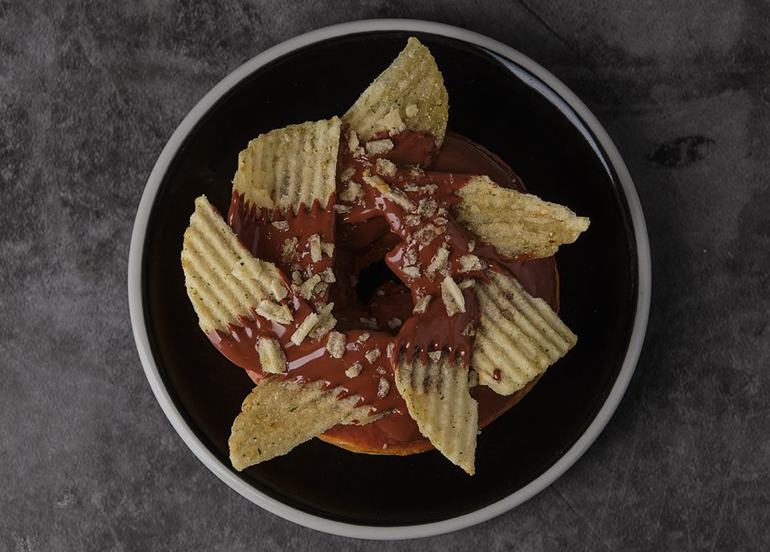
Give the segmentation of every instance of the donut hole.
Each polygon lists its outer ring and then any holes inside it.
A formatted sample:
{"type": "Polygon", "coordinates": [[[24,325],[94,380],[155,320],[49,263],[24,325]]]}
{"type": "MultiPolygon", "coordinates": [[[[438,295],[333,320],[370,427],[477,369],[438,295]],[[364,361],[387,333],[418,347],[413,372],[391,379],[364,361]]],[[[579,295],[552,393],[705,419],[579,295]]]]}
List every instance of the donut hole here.
{"type": "Polygon", "coordinates": [[[359,299],[372,317],[376,319],[378,328],[394,335],[398,333],[402,323],[412,315],[413,304],[410,290],[395,275],[383,260],[378,260],[361,271],[356,291],[359,299]]]}
{"type": "Polygon", "coordinates": [[[358,278],[358,282],[355,289],[358,299],[364,304],[369,304],[377,290],[387,282],[392,282],[400,284],[400,281],[387,265],[383,258],[374,262],[360,271],[358,278]]]}

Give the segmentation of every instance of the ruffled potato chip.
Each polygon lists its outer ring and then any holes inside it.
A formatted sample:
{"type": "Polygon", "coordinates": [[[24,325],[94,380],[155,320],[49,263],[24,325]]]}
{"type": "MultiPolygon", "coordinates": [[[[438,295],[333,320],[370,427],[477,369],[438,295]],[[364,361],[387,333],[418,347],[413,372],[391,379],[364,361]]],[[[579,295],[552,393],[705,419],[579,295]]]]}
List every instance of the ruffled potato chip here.
{"type": "Polygon", "coordinates": [[[572,243],[589,227],[589,218],[580,217],[564,206],[544,201],[536,196],[501,187],[485,176],[478,176],[473,178],[456,193],[463,199],[456,209],[457,219],[484,242],[494,246],[502,254],[513,257],[539,258],[552,256],[562,244],[572,243]]]}
{"type": "Polygon", "coordinates": [[[234,468],[240,471],[250,466],[287,453],[300,444],[339,424],[370,421],[369,406],[357,406],[360,397],[353,395],[341,399],[337,398],[342,388],[327,389],[324,382],[319,381],[300,384],[295,381],[273,378],[266,378],[260,382],[244,400],[241,413],[234,420],[229,441],[230,460],[234,468]]]}
{"type": "Polygon", "coordinates": [[[446,130],[448,118],[448,94],[443,81],[443,77],[430,51],[414,37],[410,37],[406,46],[388,68],[380,74],[360,96],[343,118],[363,141],[367,141],[382,131],[387,131],[390,136],[404,130],[408,130],[427,133],[434,137],[438,146],[442,143],[446,130]]]}
{"type": "Polygon", "coordinates": [[[247,201],[259,207],[276,208],[286,211],[291,207],[296,214],[302,204],[309,208],[316,199],[325,208],[330,197],[335,190],[336,172],[341,123],[339,118],[335,117],[331,119],[292,125],[263,134],[251,141],[239,155],[238,168],[233,180],[233,190],[243,195],[247,201]]]}
{"type": "Polygon", "coordinates": [[[480,316],[471,362],[472,367],[479,373],[479,383],[488,386],[500,395],[510,395],[544,372],[551,365],[566,354],[577,343],[577,338],[543,299],[531,297],[513,277],[491,272],[489,282],[477,282],[475,288],[479,302],[480,316]]]}
{"type": "Polygon", "coordinates": [[[471,475],[475,473],[475,458],[476,438],[478,430],[478,403],[470,396],[469,371],[463,366],[461,361],[449,362],[444,353],[437,361],[430,357],[423,363],[417,358],[412,362],[401,361],[396,371],[396,385],[406,404],[410,415],[416,422],[420,431],[445,457],[471,475]]]}
{"type": "Polygon", "coordinates": [[[264,302],[280,301],[287,296],[288,290],[277,267],[271,263],[255,259],[239,240],[204,195],[195,200],[195,210],[190,220],[190,224],[184,234],[181,258],[187,292],[199,320],[199,325],[205,333],[213,330],[228,331],[229,324],[239,324],[239,317],[252,317],[251,310],[264,302]]]}

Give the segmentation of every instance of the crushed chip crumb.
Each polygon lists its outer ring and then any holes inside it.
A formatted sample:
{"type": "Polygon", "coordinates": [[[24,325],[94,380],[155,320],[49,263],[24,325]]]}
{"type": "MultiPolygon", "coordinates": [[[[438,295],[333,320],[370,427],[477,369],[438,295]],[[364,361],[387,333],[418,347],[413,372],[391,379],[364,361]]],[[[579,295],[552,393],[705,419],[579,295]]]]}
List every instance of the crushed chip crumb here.
{"type": "Polygon", "coordinates": [[[381,351],[379,348],[375,348],[368,351],[364,355],[368,362],[372,363],[376,361],[381,355],[381,351]]]}
{"type": "Polygon", "coordinates": [[[449,250],[446,246],[442,246],[436,253],[432,259],[426,270],[429,275],[431,275],[438,271],[447,266],[447,261],[449,257],[449,250]]]}
{"type": "Polygon", "coordinates": [[[322,281],[315,285],[313,289],[313,293],[317,295],[322,295],[326,293],[329,287],[328,283],[322,281]]]}
{"type": "Polygon", "coordinates": [[[358,336],[357,341],[361,343],[365,343],[370,337],[370,335],[367,331],[363,333],[358,336]]]}
{"type": "Polygon", "coordinates": [[[380,375],[385,375],[387,374],[387,370],[383,367],[381,366],[376,369],[376,373],[380,375]]]}
{"type": "Polygon", "coordinates": [[[328,337],[326,347],[327,350],[332,357],[339,359],[343,357],[346,349],[346,335],[337,331],[331,331],[328,337]]]}
{"type": "MultiPolygon", "coordinates": [[[[409,192],[414,192],[422,194],[433,195],[438,190],[438,186],[435,184],[428,184],[422,185],[411,183],[404,185],[404,189],[409,192]]],[[[417,168],[413,168],[409,170],[411,174],[416,177],[421,176],[423,173],[422,169],[417,168]]]]}
{"type": "Polygon", "coordinates": [[[378,158],[375,165],[377,172],[386,176],[392,177],[396,174],[397,168],[395,164],[391,161],[387,159],[383,158],[378,158]]]}
{"type": "Polygon", "coordinates": [[[429,217],[433,216],[436,212],[438,208],[438,204],[433,198],[427,197],[420,200],[418,204],[418,214],[425,217],[429,217]]]}
{"type": "Polygon", "coordinates": [[[392,201],[407,211],[412,211],[416,208],[413,202],[401,190],[391,188],[383,179],[375,175],[373,176],[363,176],[364,181],[382,194],[386,198],[392,201]]]}
{"type": "Polygon", "coordinates": [[[340,176],[340,180],[343,182],[350,180],[355,173],[355,169],[352,167],[347,167],[341,172],[340,176]]]}
{"type": "Polygon", "coordinates": [[[319,234],[312,234],[308,239],[310,250],[311,259],[314,263],[320,261],[322,256],[321,239],[319,234]]]}
{"type": "Polygon", "coordinates": [[[364,175],[363,178],[364,182],[368,184],[380,192],[384,195],[390,193],[391,189],[389,185],[381,178],[375,175],[364,175]]]}
{"type": "Polygon", "coordinates": [[[266,299],[260,302],[255,309],[257,314],[271,321],[273,321],[283,325],[290,324],[293,320],[293,316],[288,306],[279,304],[266,299]]]}
{"type": "Polygon", "coordinates": [[[396,317],[394,317],[389,320],[387,324],[390,329],[395,329],[399,327],[403,324],[402,320],[396,317]]]}
{"type": "Polygon", "coordinates": [[[434,363],[438,363],[440,360],[442,355],[442,351],[432,351],[427,353],[427,355],[434,363]]]}
{"type": "Polygon", "coordinates": [[[298,237],[292,237],[284,240],[282,247],[281,257],[284,262],[294,261],[294,258],[298,243],[298,237]]]}
{"type": "Polygon", "coordinates": [[[324,242],[322,243],[321,244],[322,252],[328,257],[332,257],[334,253],[335,245],[334,243],[330,243],[324,242]]]}
{"type": "Polygon", "coordinates": [[[358,198],[363,196],[363,192],[360,184],[353,181],[349,181],[344,189],[340,195],[340,200],[347,202],[353,202],[358,198]]]}
{"type": "Polygon", "coordinates": [[[386,196],[407,211],[413,211],[416,207],[414,203],[408,198],[404,192],[398,189],[394,189],[386,196]]]}
{"type": "Polygon", "coordinates": [[[345,372],[346,376],[351,379],[357,377],[362,373],[363,367],[360,362],[354,362],[345,372]]]}
{"type": "Polygon", "coordinates": [[[413,314],[421,314],[425,312],[432,299],[432,295],[425,295],[418,300],[415,305],[413,309],[413,314]]]}
{"type": "Polygon", "coordinates": [[[416,226],[420,223],[421,219],[422,218],[418,215],[410,214],[405,217],[405,221],[406,225],[411,227],[416,226]]]}
{"type": "Polygon", "coordinates": [[[314,274],[313,276],[300,285],[300,293],[303,298],[308,300],[312,297],[313,291],[317,284],[321,283],[321,276],[318,274],[314,274]]]}
{"type": "Polygon", "coordinates": [[[319,319],[317,323],[310,333],[310,337],[314,339],[320,339],[332,330],[336,325],[336,318],[331,314],[335,303],[331,302],[330,303],[317,305],[317,312],[319,316],[319,319]]]}
{"type": "Polygon", "coordinates": [[[310,313],[302,322],[297,329],[291,336],[291,341],[296,345],[300,345],[318,322],[320,317],[315,313],[310,313]]]}
{"type": "Polygon", "coordinates": [[[371,141],[366,143],[365,147],[367,155],[381,155],[391,150],[394,146],[393,142],[389,139],[383,139],[381,140],[377,140],[371,141]]]}
{"type": "Polygon", "coordinates": [[[377,396],[380,398],[384,398],[388,393],[390,389],[390,385],[389,381],[385,378],[381,377],[378,383],[377,396]]]}
{"type": "Polygon", "coordinates": [[[281,231],[285,231],[289,229],[289,223],[286,221],[280,220],[282,221],[276,221],[272,222],[272,226],[281,231]]]}
{"type": "Polygon", "coordinates": [[[405,265],[410,265],[419,266],[419,261],[417,252],[414,248],[408,247],[404,253],[403,260],[405,265]]]}
{"type": "Polygon", "coordinates": [[[471,254],[472,255],[464,255],[459,258],[460,266],[460,272],[465,272],[483,270],[483,266],[481,261],[479,257],[471,254]]]}
{"type": "Polygon", "coordinates": [[[410,104],[406,106],[405,111],[405,115],[409,118],[416,116],[419,111],[418,105],[414,104],[410,104]]]}
{"type": "Polygon", "coordinates": [[[462,292],[455,281],[450,276],[446,276],[441,284],[441,291],[447,314],[450,317],[459,312],[465,312],[466,310],[464,297],[462,292]]]}
{"type": "Polygon", "coordinates": [[[280,345],[276,339],[265,337],[260,337],[258,341],[259,358],[263,372],[277,374],[286,372],[287,363],[284,353],[280,345]]]}
{"type": "Polygon", "coordinates": [[[420,271],[418,267],[411,265],[406,266],[402,267],[402,272],[412,279],[420,278],[420,271]]]}
{"type": "Polygon", "coordinates": [[[336,278],[333,269],[330,267],[328,267],[321,272],[321,279],[326,283],[330,284],[336,282],[336,278]]]}

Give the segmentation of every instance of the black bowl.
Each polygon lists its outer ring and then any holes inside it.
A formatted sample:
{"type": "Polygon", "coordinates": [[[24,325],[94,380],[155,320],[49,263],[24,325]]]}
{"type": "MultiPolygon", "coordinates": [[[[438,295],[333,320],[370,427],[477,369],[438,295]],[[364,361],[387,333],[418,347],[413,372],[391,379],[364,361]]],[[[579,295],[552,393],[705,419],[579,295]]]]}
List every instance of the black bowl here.
{"type": "Polygon", "coordinates": [[[649,259],[641,211],[622,162],[603,131],[582,105],[553,78],[530,61],[492,41],[467,33],[476,44],[456,38],[463,30],[412,22],[416,27],[393,22],[393,26],[434,31],[388,30],[355,32],[363,23],[342,27],[301,38],[306,45],[286,44],[277,47],[286,53],[263,64],[275,51],[247,64],[204,99],[175,134],[153,172],[138,215],[132,251],[132,319],[145,367],[164,410],[196,454],[229,484],[256,502],[293,520],[328,531],[359,536],[398,537],[449,530],[485,519],[526,499],[555,478],[585,450],[612,413],[633,370],[645,328],[647,307],[640,289],[640,273],[649,298],[649,268],[638,268],[649,259]],[[444,76],[450,99],[449,129],[461,133],[498,154],[520,175],[531,192],[591,218],[591,228],[574,244],[556,254],[561,277],[561,317],[580,338],[576,348],[549,370],[523,401],[484,430],[478,439],[476,475],[471,478],[434,451],[406,457],[356,455],[315,439],[286,455],[238,473],[229,468],[227,445],[230,426],[252,384],[244,372],[227,362],[201,333],[186,293],[179,260],[182,238],[197,196],[205,193],[216,207],[226,213],[238,152],[257,134],[290,124],[342,114],[371,80],[395,57],[411,34],[430,47],[444,76]],[[432,524],[413,533],[372,529],[432,524]],[[354,531],[344,524],[371,526],[365,531],[354,531]],[[288,507],[275,507],[264,495],[288,507]]]}

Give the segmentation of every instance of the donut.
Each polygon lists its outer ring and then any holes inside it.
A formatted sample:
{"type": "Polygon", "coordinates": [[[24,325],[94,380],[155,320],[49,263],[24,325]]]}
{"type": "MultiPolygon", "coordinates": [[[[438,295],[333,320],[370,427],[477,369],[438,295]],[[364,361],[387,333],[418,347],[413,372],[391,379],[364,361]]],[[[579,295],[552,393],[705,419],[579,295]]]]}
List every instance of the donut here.
{"type": "Polygon", "coordinates": [[[207,338],[225,357],[245,370],[255,384],[232,428],[230,443],[232,465],[238,470],[290,451],[297,443],[315,437],[357,453],[407,455],[436,448],[470,475],[474,473],[476,433],[522,399],[546,369],[575,345],[576,337],[558,318],[559,288],[554,253],[560,244],[571,243],[588,225],[587,219],[526,193],[521,179],[498,157],[467,138],[446,131],[448,98],[441,74],[427,49],[412,37],[404,50],[343,117],[292,125],[258,136],[240,155],[226,222],[205,199],[200,197],[183,241],[182,262],[188,294],[207,338]]]}

